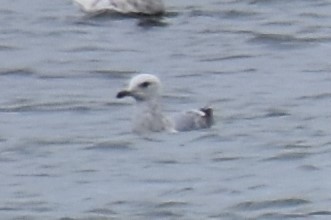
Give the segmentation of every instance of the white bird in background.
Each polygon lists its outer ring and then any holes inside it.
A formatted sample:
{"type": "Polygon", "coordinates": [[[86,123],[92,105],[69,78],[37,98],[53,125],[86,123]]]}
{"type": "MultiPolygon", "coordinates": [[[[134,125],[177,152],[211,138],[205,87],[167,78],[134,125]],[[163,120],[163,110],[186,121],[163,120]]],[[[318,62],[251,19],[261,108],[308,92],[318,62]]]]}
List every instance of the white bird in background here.
{"type": "Polygon", "coordinates": [[[133,97],[136,101],[136,111],[133,119],[134,121],[133,131],[138,133],[155,132],[166,131],[170,132],[187,131],[211,127],[214,121],[213,116],[213,110],[209,107],[183,112],[175,117],[174,118],[170,118],[163,115],[160,101],[161,97],[160,95],[161,91],[161,82],[156,76],[149,74],[140,74],[132,78],[127,88],[117,93],[117,98],[123,98],[128,96],[133,97]]]}
{"type": "Polygon", "coordinates": [[[132,14],[155,15],[159,15],[165,13],[165,7],[162,0],[72,0],[79,5],[82,10],[88,13],[95,14],[106,12],[112,12],[124,14],[132,14]]]}

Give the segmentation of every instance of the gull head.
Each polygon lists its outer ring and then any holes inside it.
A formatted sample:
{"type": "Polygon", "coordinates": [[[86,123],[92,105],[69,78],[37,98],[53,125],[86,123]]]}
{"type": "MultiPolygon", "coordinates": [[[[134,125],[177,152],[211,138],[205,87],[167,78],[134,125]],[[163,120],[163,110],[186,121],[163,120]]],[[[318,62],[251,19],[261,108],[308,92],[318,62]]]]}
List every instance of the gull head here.
{"type": "Polygon", "coordinates": [[[132,97],[137,101],[147,101],[152,100],[156,98],[160,95],[161,89],[161,85],[160,81],[156,76],[149,74],[139,74],[131,79],[127,88],[117,93],[117,98],[123,98],[128,96],[132,97]]]}

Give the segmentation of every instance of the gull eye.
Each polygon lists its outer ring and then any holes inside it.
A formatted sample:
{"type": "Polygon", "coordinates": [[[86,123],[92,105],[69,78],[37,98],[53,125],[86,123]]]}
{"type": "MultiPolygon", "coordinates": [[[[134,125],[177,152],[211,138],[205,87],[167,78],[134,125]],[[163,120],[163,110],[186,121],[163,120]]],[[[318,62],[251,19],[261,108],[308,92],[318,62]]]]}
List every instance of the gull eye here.
{"type": "Polygon", "coordinates": [[[141,88],[146,88],[152,83],[148,82],[144,82],[139,85],[141,88]]]}

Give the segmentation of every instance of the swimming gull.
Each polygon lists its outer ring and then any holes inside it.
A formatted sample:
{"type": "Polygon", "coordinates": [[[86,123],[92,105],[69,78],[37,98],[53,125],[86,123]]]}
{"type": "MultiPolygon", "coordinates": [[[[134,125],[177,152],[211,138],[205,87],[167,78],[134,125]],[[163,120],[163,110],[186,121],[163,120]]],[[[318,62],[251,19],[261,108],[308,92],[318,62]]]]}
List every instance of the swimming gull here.
{"type": "Polygon", "coordinates": [[[95,14],[106,12],[114,12],[124,14],[134,14],[155,15],[159,15],[165,13],[165,7],[162,0],[72,0],[79,5],[82,10],[88,13],[95,14]]]}
{"type": "Polygon", "coordinates": [[[149,74],[139,74],[131,79],[127,88],[117,93],[117,98],[132,97],[136,100],[136,110],[133,118],[134,122],[133,131],[138,133],[155,132],[166,131],[170,132],[187,131],[212,127],[213,121],[213,108],[207,107],[195,110],[190,110],[179,114],[172,118],[166,116],[162,113],[161,100],[161,82],[156,76],[149,74]]]}

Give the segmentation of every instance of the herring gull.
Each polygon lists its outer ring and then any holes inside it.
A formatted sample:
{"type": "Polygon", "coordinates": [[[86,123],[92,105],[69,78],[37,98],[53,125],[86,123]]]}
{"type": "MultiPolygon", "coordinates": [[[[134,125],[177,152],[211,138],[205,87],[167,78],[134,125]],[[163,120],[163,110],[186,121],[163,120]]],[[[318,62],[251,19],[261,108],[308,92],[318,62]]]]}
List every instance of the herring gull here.
{"type": "Polygon", "coordinates": [[[106,12],[114,12],[122,14],[134,14],[155,15],[159,15],[165,13],[165,7],[162,0],[73,0],[82,10],[88,13],[95,14],[106,12]]]}
{"type": "Polygon", "coordinates": [[[186,111],[176,115],[177,116],[171,118],[164,115],[162,111],[161,102],[161,82],[156,76],[149,74],[139,74],[131,79],[127,88],[117,93],[117,98],[122,98],[130,96],[134,98],[136,102],[136,110],[133,119],[133,131],[137,133],[156,132],[166,131],[171,132],[189,131],[192,130],[207,128],[211,127],[213,123],[213,110],[209,107],[193,110],[186,111]]]}

